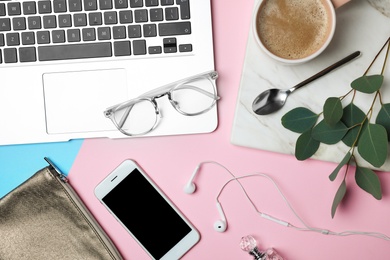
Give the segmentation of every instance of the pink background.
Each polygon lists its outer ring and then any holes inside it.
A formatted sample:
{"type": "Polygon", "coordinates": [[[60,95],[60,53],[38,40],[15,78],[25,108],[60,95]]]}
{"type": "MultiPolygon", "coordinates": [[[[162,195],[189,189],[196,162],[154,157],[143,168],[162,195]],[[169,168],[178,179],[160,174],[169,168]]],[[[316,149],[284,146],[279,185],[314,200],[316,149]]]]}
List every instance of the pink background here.
{"type": "MultiPolygon", "coordinates": [[[[299,215],[311,226],[338,232],[349,230],[379,232],[390,235],[390,174],[382,172],[378,174],[382,184],[383,198],[380,202],[356,186],[353,174],[347,176],[348,194],[346,199],[339,207],[333,220],[330,213],[333,198],[342,179],[332,182],[327,178],[337,164],[309,160],[301,162],[290,156],[235,146],[230,143],[230,137],[251,15],[253,1],[212,0],[216,68],[220,76],[217,83],[221,99],[218,104],[219,114],[219,128],[210,134],[113,140],[103,139],[85,140],[70,172],[69,177],[72,184],[115,243],[125,259],[150,259],[141,247],[133,240],[96,199],[93,192],[96,185],[110,172],[125,159],[130,158],[138,162],[141,166],[199,231],[202,237],[199,243],[186,254],[182,259],[253,259],[239,248],[240,237],[250,234],[256,238],[261,248],[274,247],[281,255],[290,260],[303,259],[327,260],[332,259],[389,259],[390,251],[390,241],[360,235],[343,237],[300,231],[282,226],[261,218],[252,208],[237,185],[232,182],[224,191],[220,199],[228,221],[228,230],[224,233],[214,232],[213,223],[220,218],[215,206],[217,194],[224,183],[230,179],[230,175],[218,166],[210,164],[203,165],[195,180],[198,189],[192,196],[182,192],[195,167],[201,162],[211,160],[221,163],[238,176],[254,172],[263,172],[273,177],[299,215]]],[[[273,185],[265,178],[255,178],[242,181],[259,210],[300,227],[304,227],[288,208],[273,185]]]]}

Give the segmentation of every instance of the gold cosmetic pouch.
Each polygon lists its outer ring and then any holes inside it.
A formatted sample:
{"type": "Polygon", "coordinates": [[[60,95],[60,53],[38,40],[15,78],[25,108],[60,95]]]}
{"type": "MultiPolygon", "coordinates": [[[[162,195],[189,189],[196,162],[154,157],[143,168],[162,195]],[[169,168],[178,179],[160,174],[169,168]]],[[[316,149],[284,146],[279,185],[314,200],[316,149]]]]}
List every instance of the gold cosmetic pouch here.
{"type": "Polygon", "coordinates": [[[53,259],[60,260],[64,259],[75,260],[79,259],[85,260],[94,259],[105,260],[122,259],[116,248],[85,206],[67,181],[66,177],[60,173],[51,165],[38,172],[18,187],[9,193],[0,200],[0,259],[6,260],[39,259],[53,259]]]}

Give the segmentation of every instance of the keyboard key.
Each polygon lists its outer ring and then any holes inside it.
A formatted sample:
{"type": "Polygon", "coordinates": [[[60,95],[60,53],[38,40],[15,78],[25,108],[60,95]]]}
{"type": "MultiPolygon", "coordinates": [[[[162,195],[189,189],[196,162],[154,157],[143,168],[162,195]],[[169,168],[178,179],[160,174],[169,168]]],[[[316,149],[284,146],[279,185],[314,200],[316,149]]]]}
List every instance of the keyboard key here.
{"type": "Polygon", "coordinates": [[[125,11],[123,10],[119,12],[119,22],[122,24],[132,23],[133,21],[132,17],[132,13],[131,10],[127,10],[125,11]]]}
{"type": "Polygon", "coordinates": [[[24,17],[16,17],[12,19],[13,28],[15,31],[20,30],[25,30],[26,28],[26,21],[24,17]]]}
{"type": "Polygon", "coordinates": [[[114,42],[114,55],[117,56],[127,56],[131,55],[131,52],[130,41],[116,41],[118,42],[114,42]]]}
{"type": "Polygon", "coordinates": [[[49,29],[56,28],[57,24],[56,26],[56,16],[54,15],[48,15],[43,17],[43,26],[45,29],[49,29]]]}
{"type": "Polygon", "coordinates": [[[128,7],[128,0],[114,0],[115,8],[118,9],[124,9],[128,7]]]}
{"type": "Polygon", "coordinates": [[[181,19],[185,20],[186,19],[190,19],[190,9],[189,0],[176,0],[176,2],[179,6],[180,4],[180,15],[181,19]]]}
{"type": "Polygon", "coordinates": [[[97,12],[93,12],[95,13],[89,13],[88,17],[89,21],[89,25],[93,26],[94,25],[102,25],[102,14],[97,12]]]}
{"type": "Polygon", "coordinates": [[[82,29],[83,42],[84,41],[92,41],[96,40],[95,28],[86,28],[82,29]]]}
{"type": "Polygon", "coordinates": [[[162,49],[161,46],[152,46],[148,47],[148,50],[149,54],[160,54],[162,53],[162,49]]]}
{"type": "Polygon", "coordinates": [[[135,10],[134,13],[135,18],[135,22],[139,23],[142,22],[147,22],[148,20],[148,13],[146,9],[137,9],[139,10],[135,10]]]}
{"type": "Polygon", "coordinates": [[[110,27],[99,27],[98,30],[98,39],[101,40],[110,40],[111,38],[110,27]]]}
{"type": "Polygon", "coordinates": [[[174,20],[178,20],[179,19],[179,15],[178,8],[176,7],[167,7],[165,10],[165,19],[168,21],[174,20]]]}
{"type": "Polygon", "coordinates": [[[71,27],[72,25],[71,15],[69,14],[62,14],[64,15],[59,15],[58,18],[58,23],[60,28],[71,27]]]}
{"type": "Polygon", "coordinates": [[[141,26],[139,25],[129,25],[128,28],[128,37],[131,38],[140,38],[141,36],[141,26]]]}
{"type": "Polygon", "coordinates": [[[63,13],[67,11],[67,7],[66,2],[65,0],[54,0],[53,3],[53,8],[55,13],[63,13]]]}
{"type": "Polygon", "coordinates": [[[151,8],[149,11],[150,15],[150,19],[152,22],[159,21],[163,21],[163,12],[162,8],[151,8]]]}
{"type": "Polygon", "coordinates": [[[133,51],[134,55],[142,55],[146,54],[146,41],[144,40],[134,40],[133,43],[133,51]]]}
{"type": "Polygon", "coordinates": [[[5,45],[4,36],[4,34],[0,34],[0,47],[5,45]]]}
{"type": "Polygon", "coordinates": [[[50,43],[50,32],[48,31],[38,31],[36,35],[37,37],[37,43],[40,44],[46,44],[50,43]]]}
{"type": "Polygon", "coordinates": [[[176,53],[177,51],[176,38],[165,38],[164,40],[163,38],[164,53],[176,53]]]}
{"type": "Polygon", "coordinates": [[[4,50],[4,63],[16,63],[17,61],[17,49],[15,48],[7,48],[5,49],[4,50]]]}
{"type": "Polygon", "coordinates": [[[82,11],[82,5],[81,0],[68,0],[69,7],[69,11],[71,12],[82,11]]]}
{"type": "Polygon", "coordinates": [[[104,21],[105,25],[116,24],[117,24],[117,13],[113,11],[108,11],[110,12],[105,12],[104,15],[104,21]]]}
{"type": "Polygon", "coordinates": [[[16,46],[20,44],[20,42],[19,33],[7,33],[6,36],[6,40],[7,46],[16,46]]]}
{"type": "MultiPolygon", "coordinates": [[[[4,3],[0,3],[0,16],[5,16],[6,14],[5,4],[4,3]]],[[[1,58],[1,54],[0,56],[1,58]]]]}
{"type": "Polygon", "coordinates": [[[99,5],[101,10],[105,10],[112,9],[112,0],[99,0],[99,5]]]}
{"type": "Polygon", "coordinates": [[[28,28],[31,30],[37,29],[41,29],[41,20],[39,16],[31,16],[33,17],[28,17],[28,28]]]}
{"type": "Polygon", "coordinates": [[[27,32],[22,32],[21,37],[23,46],[24,45],[31,45],[35,44],[35,33],[33,32],[29,31],[27,32]]]}
{"type": "Polygon", "coordinates": [[[35,1],[29,1],[27,2],[23,2],[23,13],[26,15],[36,14],[36,5],[35,1]]]}
{"type": "Polygon", "coordinates": [[[9,31],[11,30],[11,26],[10,19],[8,18],[0,18],[0,31],[9,31]]]}
{"type": "Polygon", "coordinates": [[[180,35],[191,34],[191,26],[190,22],[178,22],[174,23],[161,23],[158,25],[159,31],[159,36],[165,36],[180,35]]]}
{"type": "Polygon", "coordinates": [[[85,26],[87,25],[87,21],[86,14],[84,13],[76,13],[78,14],[74,14],[73,18],[74,22],[74,26],[78,27],[85,26]]]}
{"type": "Polygon", "coordinates": [[[0,48],[0,65],[2,62],[2,52],[0,48]]]}
{"type": "Polygon", "coordinates": [[[97,0],[84,0],[84,9],[87,11],[92,11],[97,10],[97,0]]]}
{"type": "Polygon", "coordinates": [[[143,7],[143,1],[141,0],[130,0],[130,7],[135,8],[139,7],[143,7]]]}
{"type": "Polygon", "coordinates": [[[161,1],[161,5],[163,6],[172,5],[174,4],[174,0],[159,0],[161,1]]]}
{"type": "Polygon", "coordinates": [[[158,6],[158,0],[145,0],[145,6],[149,7],[154,6],[158,6]]]}
{"type": "Polygon", "coordinates": [[[36,60],[36,52],[35,47],[21,47],[19,50],[19,58],[20,62],[35,62],[36,60]]]}
{"type": "Polygon", "coordinates": [[[67,36],[68,42],[80,42],[81,40],[80,34],[80,30],[78,29],[70,29],[68,30],[67,31],[67,36]]]}
{"type": "Polygon", "coordinates": [[[67,45],[63,45],[43,46],[38,47],[38,56],[40,61],[64,60],[71,59],[93,58],[104,57],[111,57],[112,55],[111,46],[111,42],[105,42],[101,43],[76,44],[67,45]]]}
{"type": "Polygon", "coordinates": [[[45,1],[41,0],[39,1],[38,2],[38,10],[39,14],[44,14],[51,13],[51,2],[49,1],[45,1]]]}
{"type": "Polygon", "coordinates": [[[114,26],[112,29],[113,34],[113,38],[116,39],[125,39],[126,37],[126,27],[124,26],[114,26]]]}
{"type": "Polygon", "coordinates": [[[143,33],[144,37],[153,37],[157,36],[157,32],[156,25],[154,24],[144,24],[143,27],[143,33]]]}
{"type": "Polygon", "coordinates": [[[21,9],[20,2],[9,2],[7,8],[8,6],[8,15],[11,16],[16,15],[20,15],[21,13],[21,9]]]}
{"type": "Polygon", "coordinates": [[[55,43],[64,43],[65,41],[65,30],[53,30],[52,33],[52,42],[55,43]]]}
{"type": "Polygon", "coordinates": [[[191,52],[192,50],[192,44],[183,44],[179,45],[179,52],[191,52]]]}

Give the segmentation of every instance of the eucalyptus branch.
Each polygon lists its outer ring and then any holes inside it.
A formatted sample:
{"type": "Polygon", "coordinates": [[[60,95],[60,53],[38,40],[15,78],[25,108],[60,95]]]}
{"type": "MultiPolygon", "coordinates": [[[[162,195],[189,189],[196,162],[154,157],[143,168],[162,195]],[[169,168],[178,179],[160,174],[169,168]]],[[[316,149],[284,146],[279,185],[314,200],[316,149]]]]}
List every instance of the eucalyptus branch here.
{"type": "Polygon", "coordinates": [[[355,177],[356,183],[359,187],[372,195],[375,199],[382,199],[382,193],[379,178],[370,168],[362,167],[358,159],[362,159],[373,166],[379,168],[384,164],[387,159],[388,141],[388,135],[390,138],[390,103],[385,104],[381,91],[380,91],[384,81],[384,74],[387,61],[389,57],[390,43],[390,36],[375,56],[367,69],[362,76],[352,81],[351,88],[345,95],[338,97],[330,97],[325,101],[323,109],[320,113],[316,113],[307,108],[299,107],[292,110],[285,114],[282,118],[282,123],[285,128],[300,134],[297,140],[295,150],[295,155],[298,160],[305,160],[313,156],[317,151],[321,143],[328,145],[335,144],[341,141],[350,148],[335,169],[328,177],[333,182],[345,164],[346,166],[343,179],[336,193],[332,206],[331,213],[333,217],[339,204],[343,199],[347,191],[346,182],[346,177],[350,169],[350,165],[354,161],[356,165],[355,170],[355,177]],[[372,102],[368,110],[364,113],[354,102],[358,93],[373,94],[372,102]],[[367,74],[386,46],[387,48],[381,71],[381,74],[371,75],[367,74]],[[380,102],[381,108],[374,119],[374,112],[376,101],[380,102]],[[343,107],[342,101],[352,94],[351,102],[343,107]],[[323,119],[319,121],[320,115],[323,115],[323,119]],[[360,157],[356,158],[356,153],[359,153],[360,157]]]}
{"type": "Polygon", "coordinates": [[[382,76],[384,73],[384,72],[386,65],[389,53],[390,45],[390,36],[389,39],[387,41],[387,45],[388,45],[385,57],[384,62],[381,73],[382,76]]]}
{"type": "Polygon", "coordinates": [[[382,100],[382,96],[381,92],[378,92],[379,100],[380,104],[383,105],[384,104],[382,100]]]}
{"type": "MultiPolygon", "coordinates": [[[[386,46],[387,45],[388,45],[390,41],[390,36],[385,43],[381,48],[380,50],[376,55],[363,75],[364,76],[366,75],[372,66],[373,65],[380,54],[386,46]]],[[[388,55],[387,56],[389,49],[388,47],[386,54],[385,61],[384,60],[384,64],[385,66],[386,62],[388,55]]],[[[383,75],[383,73],[384,69],[382,69],[382,71],[381,75],[383,75]]],[[[382,67],[384,68],[384,66],[382,67]]]]}

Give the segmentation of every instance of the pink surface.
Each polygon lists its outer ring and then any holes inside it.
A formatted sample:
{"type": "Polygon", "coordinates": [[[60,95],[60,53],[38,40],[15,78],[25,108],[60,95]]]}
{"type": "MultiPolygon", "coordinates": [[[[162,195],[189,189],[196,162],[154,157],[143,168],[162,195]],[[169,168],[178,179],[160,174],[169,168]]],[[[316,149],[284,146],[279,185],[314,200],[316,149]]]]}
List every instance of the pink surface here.
{"type": "MultiPolygon", "coordinates": [[[[329,214],[334,195],[341,180],[337,179],[335,183],[329,181],[328,176],[335,167],[335,164],[310,160],[299,162],[294,157],[234,146],[229,142],[250,20],[253,1],[249,1],[221,0],[212,0],[216,67],[219,73],[218,88],[221,99],[218,106],[219,112],[219,128],[210,134],[114,140],[98,139],[85,141],[73,166],[69,176],[72,184],[118,247],[125,259],[149,259],[146,254],[103,207],[94,196],[93,192],[96,185],[123,160],[130,158],[138,162],[141,166],[166,194],[198,229],[201,235],[201,241],[185,255],[183,259],[253,259],[239,248],[240,237],[251,234],[258,240],[261,248],[274,247],[286,258],[291,260],[312,259],[320,260],[337,259],[387,259],[390,254],[390,242],[366,236],[356,236],[340,237],[300,231],[285,227],[261,218],[253,209],[235,183],[230,184],[224,191],[220,199],[228,220],[228,230],[224,233],[215,232],[212,225],[219,217],[215,204],[215,199],[221,187],[230,177],[225,171],[215,165],[204,165],[195,180],[198,188],[196,193],[188,195],[183,192],[183,187],[190,177],[195,167],[202,161],[213,160],[223,164],[239,176],[256,171],[267,173],[273,177],[298,213],[309,225],[338,232],[352,230],[379,232],[390,235],[390,224],[388,220],[390,213],[390,174],[379,172],[384,196],[379,202],[356,186],[352,173],[347,179],[349,189],[347,201],[339,206],[334,220],[329,214]]],[[[270,182],[262,178],[242,180],[259,210],[298,226],[302,226],[298,219],[293,215],[270,182]]]]}

